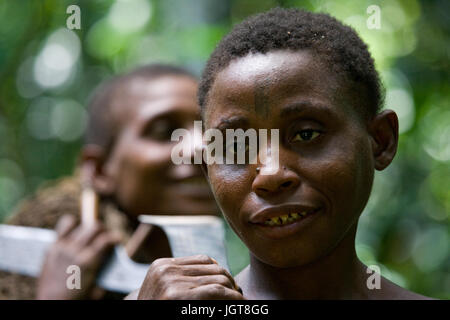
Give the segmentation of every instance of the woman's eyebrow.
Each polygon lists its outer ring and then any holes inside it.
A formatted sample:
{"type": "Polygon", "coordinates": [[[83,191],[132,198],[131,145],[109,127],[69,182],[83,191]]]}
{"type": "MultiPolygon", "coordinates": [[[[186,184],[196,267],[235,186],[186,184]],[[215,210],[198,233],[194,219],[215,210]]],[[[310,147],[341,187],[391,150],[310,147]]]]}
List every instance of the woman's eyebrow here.
{"type": "Polygon", "coordinates": [[[290,104],[289,104],[283,107],[281,112],[280,113],[280,117],[287,117],[301,113],[307,110],[311,110],[311,109],[319,111],[330,112],[333,110],[324,104],[308,101],[300,101],[290,104]]]}
{"type": "Polygon", "coordinates": [[[220,130],[222,130],[230,128],[243,128],[248,127],[249,123],[248,119],[246,117],[240,116],[232,116],[234,117],[226,118],[222,118],[216,128],[220,130]]]}

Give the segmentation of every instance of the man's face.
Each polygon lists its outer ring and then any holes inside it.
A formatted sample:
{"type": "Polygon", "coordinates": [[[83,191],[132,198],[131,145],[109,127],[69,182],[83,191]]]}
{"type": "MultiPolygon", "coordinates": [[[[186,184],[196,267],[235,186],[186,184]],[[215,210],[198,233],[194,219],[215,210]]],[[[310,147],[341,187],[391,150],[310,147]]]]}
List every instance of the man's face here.
{"type": "Polygon", "coordinates": [[[289,267],[307,264],[329,253],[355,224],[368,199],[372,184],[374,167],[369,135],[363,117],[356,111],[358,99],[348,82],[334,73],[309,52],[280,50],[262,54],[250,54],[234,61],[218,74],[210,91],[205,111],[205,127],[221,129],[279,129],[279,170],[273,175],[263,175],[256,168],[263,167],[262,163],[241,165],[214,164],[208,165],[208,176],[216,199],[229,223],[257,259],[275,267],[289,267]]]}
{"type": "Polygon", "coordinates": [[[109,176],[113,177],[115,189],[114,194],[121,207],[125,209],[127,213],[134,215],[145,214],[216,214],[218,209],[199,165],[174,165],[171,160],[171,150],[175,143],[171,141],[171,132],[178,128],[186,128],[192,130],[194,120],[198,120],[199,116],[196,97],[197,81],[185,76],[165,76],[153,80],[135,79],[124,86],[113,105],[112,110],[120,120],[120,131],[110,156],[105,167],[109,176]]]}

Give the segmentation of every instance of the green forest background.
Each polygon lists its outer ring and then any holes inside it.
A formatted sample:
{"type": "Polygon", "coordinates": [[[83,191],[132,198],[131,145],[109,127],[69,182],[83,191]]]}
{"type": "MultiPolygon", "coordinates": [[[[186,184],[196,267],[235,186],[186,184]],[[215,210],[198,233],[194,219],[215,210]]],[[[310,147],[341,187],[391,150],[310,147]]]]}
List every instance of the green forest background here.
{"type": "MultiPolygon", "coordinates": [[[[152,62],[166,62],[182,65],[199,75],[206,60],[218,41],[232,26],[248,16],[278,6],[303,8],[313,11],[326,12],[354,27],[369,46],[386,88],[386,108],[394,109],[399,115],[401,132],[399,150],[394,162],[386,171],[376,173],[373,194],[361,218],[357,239],[357,253],[364,263],[380,265],[383,275],[402,286],[422,294],[439,298],[450,299],[450,92],[449,88],[450,28],[450,1],[442,0],[337,1],[207,0],[32,0],[0,0],[0,222],[11,212],[19,200],[33,193],[42,183],[71,173],[76,163],[86,119],[86,101],[92,89],[106,77],[152,62]],[[76,3],[81,9],[81,30],[66,29],[67,7],[76,3]],[[370,16],[366,9],[371,5],[377,5],[381,10],[381,29],[369,29],[365,23],[370,16]]],[[[228,231],[230,261],[233,273],[238,272],[248,261],[247,249],[228,231]]]]}

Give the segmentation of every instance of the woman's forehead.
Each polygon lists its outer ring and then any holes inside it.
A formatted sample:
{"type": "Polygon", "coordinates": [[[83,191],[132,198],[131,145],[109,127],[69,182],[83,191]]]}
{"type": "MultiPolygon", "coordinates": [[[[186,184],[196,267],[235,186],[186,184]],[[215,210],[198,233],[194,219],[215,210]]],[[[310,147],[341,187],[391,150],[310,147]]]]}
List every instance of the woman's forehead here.
{"type": "Polygon", "coordinates": [[[273,106],[282,104],[282,102],[291,103],[296,99],[301,100],[316,100],[328,105],[332,106],[346,94],[347,83],[339,76],[332,73],[329,68],[310,52],[305,50],[299,51],[278,50],[264,54],[252,54],[236,60],[218,74],[210,92],[205,117],[207,122],[219,114],[230,113],[232,109],[237,112],[241,109],[246,112],[252,112],[261,117],[268,117],[272,110],[273,106]]]}
{"type": "Polygon", "coordinates": [[[229,77],[234,78],[239,77],[243,80],[254,81],[268,77],[275,77],[287,72],[296,66],[308,66],[313,60],[313,54],[308,50],[300,50],[294,51],[285,49],[287,50],[275,50],[265,53],[251,53],[243,57],[234,60],[225,68],[219,72],[216,78],[223,77],[229,77]]]}

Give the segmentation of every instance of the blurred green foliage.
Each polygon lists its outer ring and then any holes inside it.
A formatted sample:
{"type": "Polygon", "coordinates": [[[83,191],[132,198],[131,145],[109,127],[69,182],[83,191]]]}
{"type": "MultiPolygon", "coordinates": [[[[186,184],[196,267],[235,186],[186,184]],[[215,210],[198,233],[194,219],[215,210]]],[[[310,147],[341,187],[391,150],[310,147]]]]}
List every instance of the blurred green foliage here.
{"type": "MultiPolygon", "coordinates": [[[[277,6],[295,7],[327,12],[354,27],[369,46],[386,87],[386,108],[394,109],[400,117],[400,145],[395,161],[387,170],[377,173],[372,196],[361,218],[357,239],[357,254],[367,264],[379,264],[383,274],[395,282],[416,292],[439,298],[450,298],[450,116],[449,63],[450,49],[449,28],[450,2],[445,0],[345,1],[195,0],[79,0],[50,0],[28,1],[0,0],[0,221],[9,213],[21,198],[32,193],[43,182],[71,173],[76,163],[86,119],[85,104],[91,90],[106,77],[151,62],[169,62],[183,65],[199,75],[206,60],[218,41],[232,26],[249,15],[277,6]],[[81,30],[66,29],[66,7],[76,3],[81,9],[81,30]],[[381,29],[368,29],[366,22],[370,15],[366,10],[371,4],[381,8],[381,29]]],[[[229,231],[230,257],[233,273],[237,272],[249,261],[245,248],[229,231]]]]}

